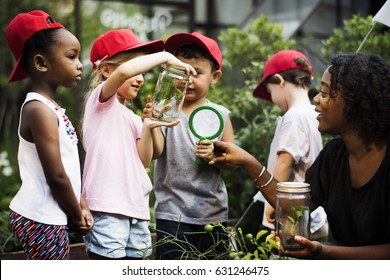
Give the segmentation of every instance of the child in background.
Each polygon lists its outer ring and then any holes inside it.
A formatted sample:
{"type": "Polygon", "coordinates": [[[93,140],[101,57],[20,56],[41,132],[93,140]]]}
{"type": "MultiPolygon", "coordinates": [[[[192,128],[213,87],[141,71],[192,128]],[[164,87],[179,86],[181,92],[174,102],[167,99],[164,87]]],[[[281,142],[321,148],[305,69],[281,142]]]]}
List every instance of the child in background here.
{"type": "Polygon", "coordinates": [[[10,221],[11,229],[22,245],[27,259],[44,260],[57,260],[69,259],[70,249],[67,223],[71,223],[84,233],[91,229],[93,225],[93,220],[85,201],[80,197],[81,191],[81,184],[80,165],[77,144],[77,135],[69,119],[55,101],[56,90],[60,86],[74,88],[81,79],[82,65],[79,59],[80,53],[80,44],[76,37],[44,11],[36,10],[30,12],[18,14],[9,24],[6,30],[6,34],[8,45],[17,61],[8,82],[18,81],[31,77],[31,88],[21,108],[18,132],[19,138],[18,160],[22,185],[20,189],[10,204],[10,221]]]}
{"type": "Polygon", "coordinates": [[[207,99],[210,86],[218,82],[222,75],[222,57],[219,47],[215,41],[198,33],[193,33],[178,33],[168,38],[165,44],[167,51],[173,54],[182,61],[190,64],[195,68],[197,75],[191,77],[180,116],[180,125],[168,130],[164,128],[154,129],[153,134],[156,146],[154,151],[156,160],[154,174],[154,182],[156,201],[155,210],[157,234],[157,242],[162,240],[167,236],[176,236],[184,243],[176,244],[169,242],[161,242],[156,248],[156,259],[181,259],[183,252],[182,245],[189,250],[188,242],[196,247],[199,252],[206,252],[214,245],[214,241],[221,240],[219,230],[214,230],[214,237],[209,234],[190,234],[204,231],[205,224],[226,223],[228,216],[228,203],[226,187],[220,175],[220,167],[211,167],[206,164],[200,166],[195,163],[196,157],[200,157],[207,163],[214,157],[213,146],[211,140],[197,141],[191,133],[189,128],[188,119],[193,110],[202,105],[207,104],[216,106],[223,114],[225,122],[224,130],[217,139],[234,143],[233,128],[229,117],[230,111],[223,107],[213,103],[207,99]]]}
{"type": "Polygon", "coordinates": [[[90,90],[86,97],[83,125],[83,145],[86,152],[86,156],[83,177],[83,196],[87,201],[95,220],[95,227],[84,238],[87,251],[91,259],[139,259],[151,255],[151,237],[148,224],[150,218],[149,203],[149,194],[152,189],[152,184],[145,169],[149,164],[153,156],[152,129],[159,126],[177,126],[178,121],[170,123],[158,122],[145,117],[143,121],[134,112],[125,106],[125,101],[135,98],[144,82],[143,73],[161,64],[174,65],[185,68],[187,73],[197,74],[192,67],[182,62],[171,54],[163,51],[165,45],[161,39],[144,43],[137,38],[130,29],[119,29],[109,31],[97,38],[93,44],[90,56],[94,71],[90,83],[90,90]]]}
{"type": "MultiPolygon", "coordinates": [[[[276,179],[281,182],[286,181],[304,182],[306,170],[310,167],[318,155],[322,148],[322,140],[321,135],[317,128],[319,123],[316,119],[317,114],[314,109],[314,105],[311,104],[308,94],[311,84],[313,74],[311,65],[308,59],[301,53],[295,50],[282,50],[273,55],[265,64],[263,78],[259,84],[253,92],[254,96],[272,102],[284,112],[283,116],[279,116],[277,122],[274,137],[271,144],[268,160],[268,171],[273,174],[276,179]]],[[[323,208],[319,206],[315,211],[311,212],[311,238],[314,240],[327,241],[328,229],[327,218],[323,208]]],[[[264,225],[274,229],[274,208],[263,198],[265,204],[263,222],[264,225]]]]}

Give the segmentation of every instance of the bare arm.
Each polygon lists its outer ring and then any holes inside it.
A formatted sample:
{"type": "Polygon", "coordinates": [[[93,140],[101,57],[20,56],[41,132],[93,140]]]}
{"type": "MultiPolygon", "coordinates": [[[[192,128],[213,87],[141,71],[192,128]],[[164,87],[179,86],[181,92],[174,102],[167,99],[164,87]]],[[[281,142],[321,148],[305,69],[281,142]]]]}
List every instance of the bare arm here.
{"type": "MultiPolygon", "coordinates": [[[[153,154],[152,159],[156,159],[160,157],[164,150],[165,140],[161,130],[161,127],[157,127],[152,129],[153,149],[153,154]]],[[[149,95],[147,98],[147,103],[143,111],[143,119],[148,118],[151,116],[153,107],[153,100],[149,95]]]]}
{"type": "Polygon", "coordinates": [[[138,153],[145,168],[149,165],[155,154],[154,149],[155,143],[153,134],[160,130],[160,134],[161,132],[160,127],[163,126],[172,127],[180,123],[176,121],[169,123],[158,121],[154,121],[149,118],[145,118],[141,136],[141,138],[137,140],[137,147],[138,153]]]}
{"type": "Polygon", "coordinates": [[[85,234],[91,230],[94,225],[94,221],[92,215],[88,206],[84,198],[81,195],[80,200],[80,206],[82,211],[82,215],[86,223],[86,225],[82,227],[79,228],[79,231],[84,234],[85,234]]]}
{"type": "MultiPolygon", "coordinates": [[[[176,65],[184,68],[188,74],[196,75],[196,72],[193,67],[188,64],[182,62],[173,55],[164,51],[151,54],[140,56],[130,60],[118,66],[115,70],[110,73],[104,85],[99,97],[99,102],[104,102],[114,95],[123,83],[128,79],[137,75],[148,71],[159,65],[163,64],[170,65],[176,65]]],[[[104,65],[100,66],[104,68],[104,65]]]]}
{"type": "Polygon", "coordinates": [[[155,159],[159,158],[164,151],[165,145],[165,138],[163,134],[162,133],[161,128],[156,128],[152,130],[153,144],[153,159],[155,159]]]}
{"type": "MultiPolygon", "coordinates": [[[[208,164],[213,165],[219,163],[224,163],[232,165],[237,167],[241,166],[245,168],[253,180],[257,179],[257,186],[265,185],[271,178],[271,174],[266,171],[263,174],[260,178],[258,178],[259,174],[262,170],[263,166],[256,158],[246,151],[233,143],[218,141],[215,142],[213,142],[215,151],[219,156],[211,160],[208,164]]],[[[273,206],[275,205],[276,185],[278,181],[274,177],[270,182],[267,187],[261,188],[259,186],[259,189],[270,204],[273,206]]]]}
{"type": "Polygon", "coordinates": [[[82,210],[73,189],[69,178],[66,173],[62,163],[61,156],[58,132],[58,121],[57,117],[53,111],[41,102],[33,101],[26,104],[23,109],[21,130],[22,136],[26,136],[27,140],[34,142],[42,165],[46,180],[54,197],[69,216],[79,228],[86,226],[86,222],[83,217],[82,210]]]}
{"type": "Polygon", "coordinates": [[[288,153],[286,152],[282,152],[278,154],[276,165],[274,172],[274,177],[278,179],[278,181],[287,181],[289,178],[292,172],[294,161],[293,157],[288,153]]]}
{"type": "Polygon", "coordinates": [[[144,167],[147,167],[152,159],[155,159],[157,154],[160,156],[164,148],[164,138],[161,131],[161,126],[171,127],[175,126],[179,124],[179,120],[174,121],[170,123],[159,121],[155,121],[150,119],[151,113],[153,106],[151,97],[147,96],[147,103],[143,111],[143,127],[142,131],[141,138],[137,140],[137,147],[140,158],[143,163],[144,167]]]}

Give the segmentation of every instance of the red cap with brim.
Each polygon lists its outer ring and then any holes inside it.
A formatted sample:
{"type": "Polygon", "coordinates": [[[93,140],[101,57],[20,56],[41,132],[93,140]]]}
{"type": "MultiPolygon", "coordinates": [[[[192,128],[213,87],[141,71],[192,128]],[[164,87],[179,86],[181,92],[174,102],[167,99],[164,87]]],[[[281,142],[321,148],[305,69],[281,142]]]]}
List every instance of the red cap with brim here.
{"type": "Polygon", "coordinates": [[[175,53],[176,49],[182,45],[187,44],[194,44],[200,46],[208,51],[211,56],[217,63],[219,70],[221,70],[222,66],[222,55],[219,47],[216,41],[201,34],[197,32],[189,33],[184,32],[182,33],[178,33],[171,36],[166,40],[165,45],[165,50],[173,54],[175,53]]]}
{"type": "Polygon", "coordinates": [[[139,48],[143,48],[147,51],[151,53],[159,52],[164,50],[164,42],[161,40],[155,40],[147,42],[141,42],[134,34],[131,29],[119,29],[115,30],[111,30],[98,37],[94,42],[91,49],[90,56],[90,60],[92,64],[94,69],[99,66],[101,62],[110,58],[116,54],[120,52],[138,49],[139,48]]]}
{"type": "Polygon", "coordinates": [[[22,80],[28,77],[28,75],[24,68],[21,65],[21,61],[23,54],[24,46],[25,42],[33,36],[37,32],[46,29],[60,28],[64,28],[63,25],[53,20],[49,14],[40,10],[36,10],[26,13],[21,13],[16,16],[9,24],[6,29],[6,36],[8,45],[16,60],[17,61],[9,78],[8,82],[22,80]]]}
{"type": "Polygon", "coordinates": [[[282,50],[277,53],[268,59],[264,68],[264,72],[262,80],[253,92],[253,96],[269,101],[272,101],[271,96],[266,87],[266,80],[269,76],[288,70],[293,69],[297,69],[308,72],[312,76],[314,76],[311,66],[310,62],[305,55],[298,51],[294,50],[282,50]],[[298,58],[304,58],[308,63],[310,67],[309,68],[296,64],[295,60],[298,58]]]}

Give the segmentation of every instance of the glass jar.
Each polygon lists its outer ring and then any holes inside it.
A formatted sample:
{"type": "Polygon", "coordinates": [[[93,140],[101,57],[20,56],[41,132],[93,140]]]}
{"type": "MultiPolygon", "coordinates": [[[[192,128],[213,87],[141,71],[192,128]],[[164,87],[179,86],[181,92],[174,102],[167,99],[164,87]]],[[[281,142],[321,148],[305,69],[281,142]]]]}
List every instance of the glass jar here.
{"type": "Polygon", "coordinates": [[[168,67],[163,67],[159,75],[155,88],[152,114],[151,118],[155,120],[170,122],[177,120],[181,111],[187,89],[189,82],[189,75],[186,74],[185,69],[172,66],[168,67]]]}
{"type": "Polygon", "coordinates": [[[310,190],[310,186],[308,183],[292,182],[278,182],[276,189],[275,222],[276,226],[276,233],[281,240],[281,244],[285,250],[300,250],[304,248],[294,241],[295,236],[299,235],[309,239],[310,231],[310,205],[311,201],[310,190]]]}

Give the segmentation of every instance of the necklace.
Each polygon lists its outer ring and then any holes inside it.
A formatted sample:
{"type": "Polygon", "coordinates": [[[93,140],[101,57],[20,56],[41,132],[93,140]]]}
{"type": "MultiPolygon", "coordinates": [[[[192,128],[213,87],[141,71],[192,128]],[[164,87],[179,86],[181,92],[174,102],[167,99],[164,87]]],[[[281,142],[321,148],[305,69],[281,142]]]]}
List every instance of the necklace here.
{"type": "Polygon", "coordinates": [[[77,145],[78,141],[77,133],[68,117],[67,117],[65,113],[65,109],[60,108],[48,99],[47,98],[47,103],[53,107],[55,111],[59,112],[61,113],[63,122],[64,122],[66,131],[71,140],[73,144],[73,145],[77,145]]]}

